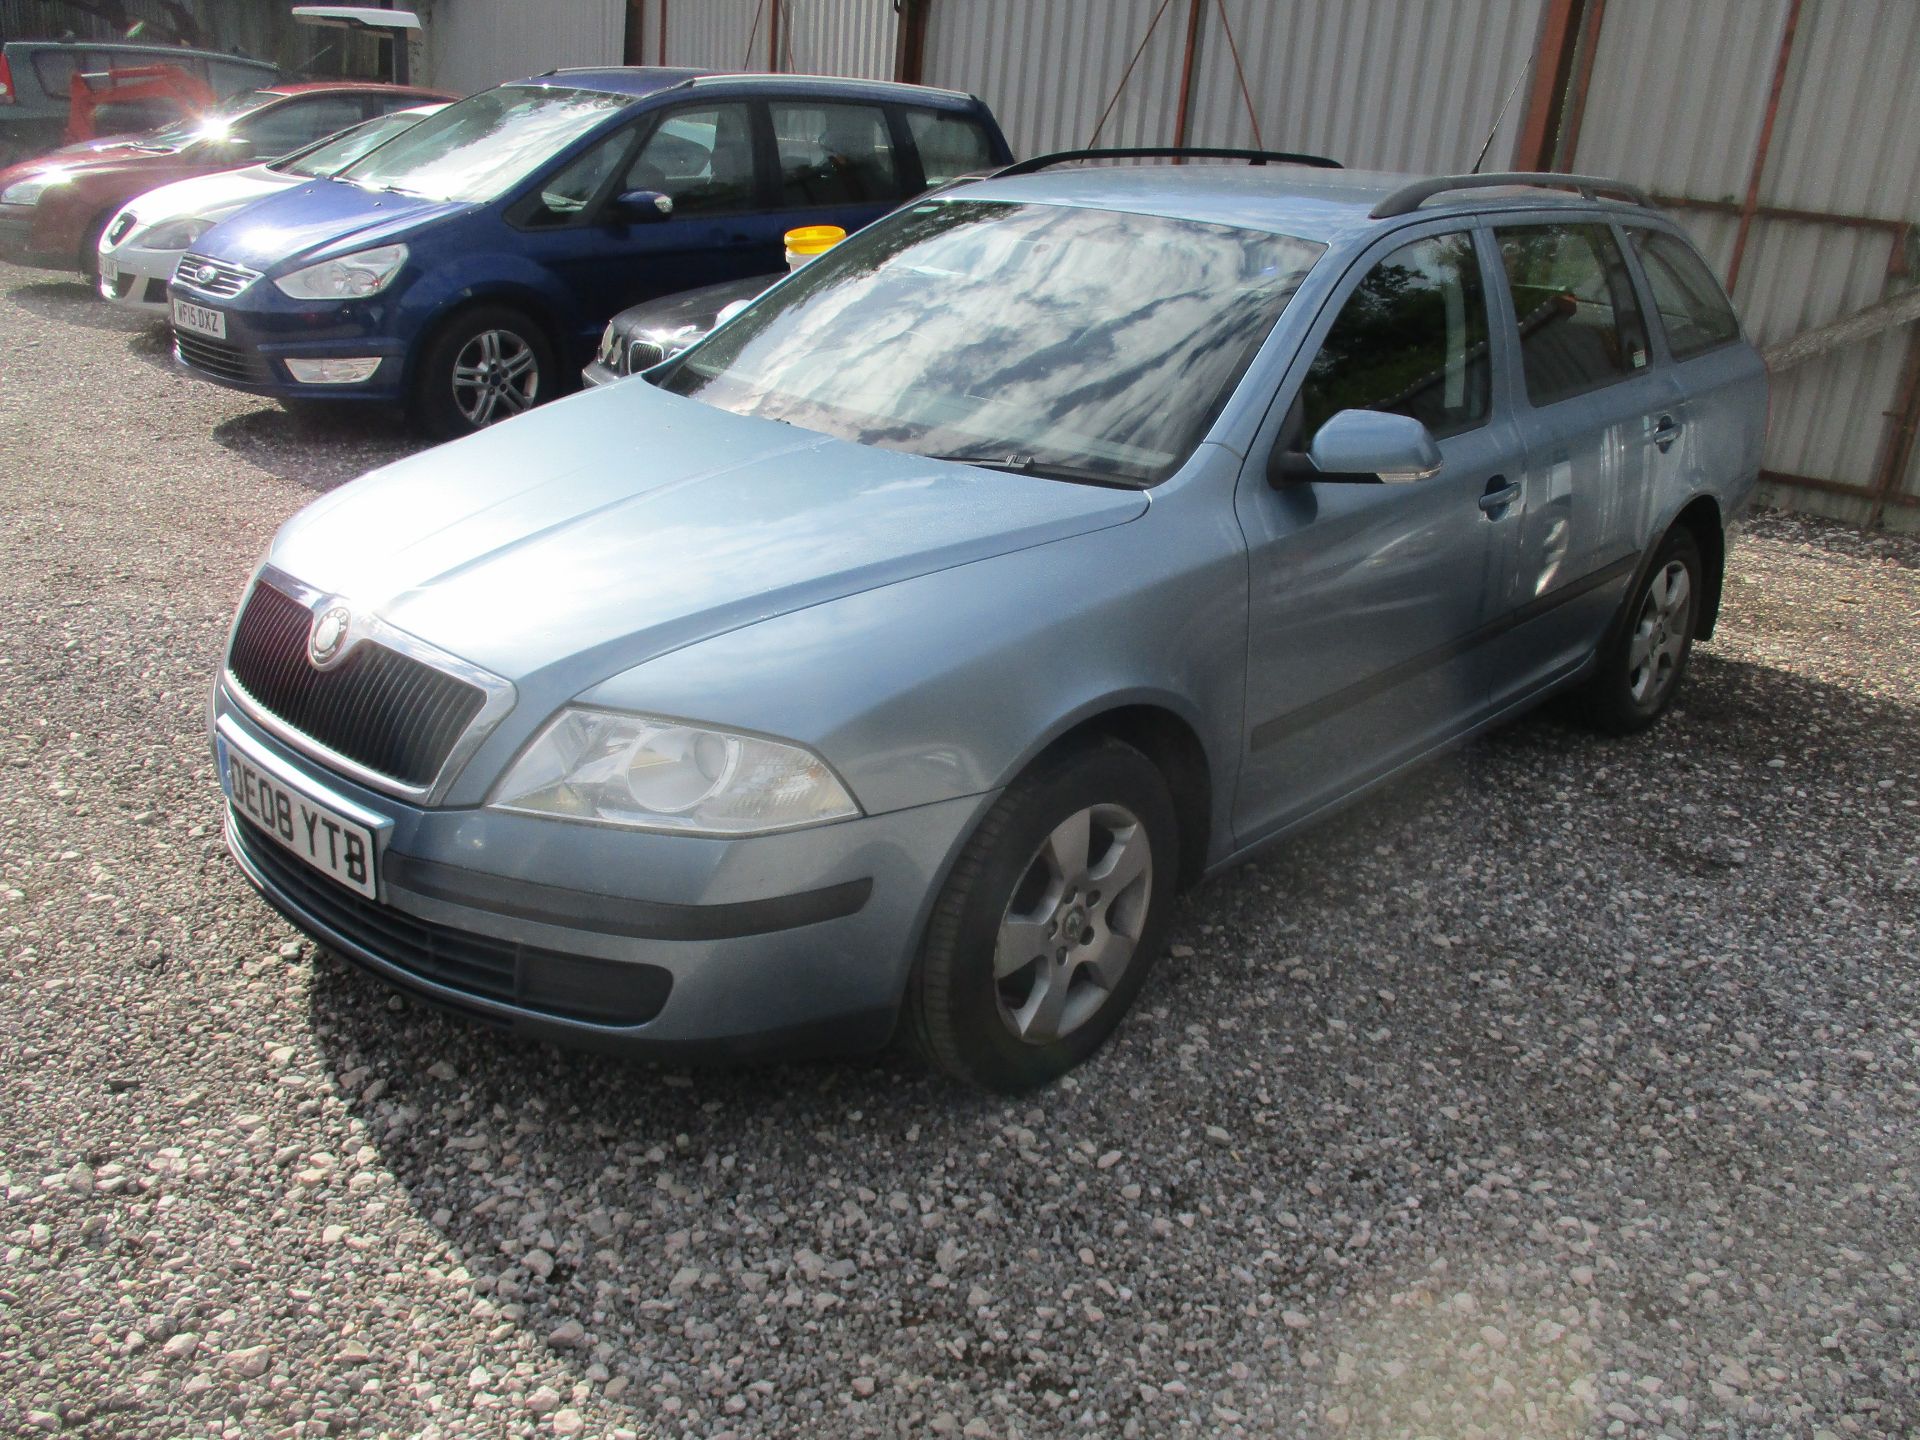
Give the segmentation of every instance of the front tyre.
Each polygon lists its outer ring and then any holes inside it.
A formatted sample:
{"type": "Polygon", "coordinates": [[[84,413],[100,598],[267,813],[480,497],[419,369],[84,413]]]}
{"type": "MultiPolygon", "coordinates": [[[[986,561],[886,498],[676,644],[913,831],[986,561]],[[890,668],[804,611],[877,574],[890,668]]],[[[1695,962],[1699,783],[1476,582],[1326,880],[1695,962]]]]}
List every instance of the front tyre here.
{"type": "Polygon", "coordinates": [[[1111,1034],[1135,998],[1162,946],[1180,864],[1178,824],[1163,775],[1141,752],[1116,740],[1105,739],[1045,758],[999,797],[963,850],[935,908],[906,1000],[908,1030],[929,1060],[952,1075],[991,1090],[1014,1093],[1047,1083],[1085,1059],[1111,1034]]]}
{"type": "Polygon", "coordinates": [[[541,326],[524,313],[509,307],[486,305],[461,312],[436,335],[424,358],[416,390],[416,414],[430,433],[443,439],[473,432],[526,411],[557,392],[558,371],[553,349],[541,326]]]}
{"type": "Polygon", "coordinates": [[[1702,559],[1692,532],[1678,526],[1666,536],[1653,562],[1628,601],[1622,624],[1599,656],[1598,670],[1587,688],[1588,716],[1598,728],[1614,734],[1631,734],[1648,727],[1672,704],[1688,662],[1699,618],[1702,589],[1702,559]]]}

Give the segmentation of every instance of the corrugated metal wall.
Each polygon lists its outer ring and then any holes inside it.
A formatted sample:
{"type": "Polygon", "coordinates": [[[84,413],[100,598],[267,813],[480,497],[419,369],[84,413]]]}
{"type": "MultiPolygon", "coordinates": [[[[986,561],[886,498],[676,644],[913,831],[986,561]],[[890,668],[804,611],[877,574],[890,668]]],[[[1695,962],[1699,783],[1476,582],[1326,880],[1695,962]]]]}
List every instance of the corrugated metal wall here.
{"type": "MultiPolygon", "coordinates": [[[[762,72],[770,69],[771,39],[767,0],[666,0],[665,64],[733,72],[744,71],[762,72]]],[[[652,0],[651,12],[662,0],[652,0]]]]}
{"type": "MultiPolygon", "coordinates": [[[[1299,0],[1227,0],[1226,8],[1259,119],[1259,138],[1266,147],[1328,154],[1351,167],[1437,171],[1470,169],[1506,99],[1529,73],[1543,7],[1542,0],[1299,0]]],[[[1255,142],[1225,36],[1210,7],[1201,34],[1189,144],[1251,145],[1255,142]]],[[[1503,164],[1518,131],[1524,94],[1518,94],[1502,120],[1489,157],[1503,164]]]]}
{"type": "MultiPolygon", "coordinates": [[[[1464,168],[1471,164],[1510,91],[1528,75],[1544,0],[1276,0],[1227,0],[1223,13],[1209,3],[1201,12],[1187,144],[1251,145],[1255,134],[1236,72],[1235,45],[1265,147],[1327,153],[1350,165],[1400,169],[1464,168]]],[[[1017,154],[1086,145],[1119,91],[1098,138],[1105,144],[1173,144],[1190,9],[1186,0],[1044,0],[934,0],[924,73],[930,83],[978,93],[993,106],[1017,154]],[[1134,72],[1119,88],[1137,50],[1134,72]]],[[[1495,139],[1494,154],[1504,157],[1518,129],[1520,107],[1517,99],[1495,139]]]]}
{"type": "Polygon", "coordinates": [[[877,79],[892,79],[899,22],[891,0],[783,0],[779,68],[790,73],[814,73],[877,79]]]}
{"type": "MultiPolygon", "coordinates": [[[[1662,194],[1737,205],[1745,196],[1791,0],[1607,0],[1571,168],[1633,179],[1662,194]]],[[[1920,93],[1913,76],[1920,59],[1920,8],[1910,0],[1803,0],[1759,194],[1761,206],[1910,222],[1920,218],[1920,93]]],[[[1835,320],[1914,283],[1915,256],[1889,228],[1761,215],[1753,220],[1734,295],[1751,334],[1762,347],[1835,320]]],[[[1871,486],[1878,476],[1909,345],[1910,329],[1898,329],[1785,374],[1775,381],[1768,469],[1856,486],[1871,486]]],[[[1731,212],[1675,208],[1723,277],[1731,260],[1738,220],[1731,212]]],[[[1865,518],[1870,501],[1799,487],[1772,487],[1773,501],[1854,520],[1865,518]]],[[[1920,515],[1893,505],[1887,521],[1910,529],[1920,515]]],[[[1905,494],[1920,495],[1920,460],[1905,478],[1905,494]]]]}
{"type": "Polygon", "coordinates": [[[1184,44],[1185,9],[1155,0],[1047,0],[1029,5],[1018,0],[936,0],[931,9],[924,66],[925,82],[977,94],[993,108],[1016,154],[1026,155],[1087,145],[1157,11],[1161,19],[1098,136],[1101,144],[1169,144],[1174,131],[1184,44]]]}
{"type": "Polygon", "coordinates": [[[626,0],[566,0],[562,3],[527,3],[521,0],[428,0],[414,5],[425,26],[423,83],[466,93],[561,66],[620,64],[623,54],[626,20],[626,0]]]}

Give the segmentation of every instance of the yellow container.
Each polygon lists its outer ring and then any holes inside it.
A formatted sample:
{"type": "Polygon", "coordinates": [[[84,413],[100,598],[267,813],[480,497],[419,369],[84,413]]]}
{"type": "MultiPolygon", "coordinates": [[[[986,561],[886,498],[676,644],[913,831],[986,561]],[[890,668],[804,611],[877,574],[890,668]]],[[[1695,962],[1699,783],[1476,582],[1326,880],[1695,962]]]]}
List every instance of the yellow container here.
{"type": "Polygon", "coordinates": [[[815,225],[795,228],[785,232],[786,259],[790,272],[843,241],[847,233],[842,227],[831,225],[815,225]]]}

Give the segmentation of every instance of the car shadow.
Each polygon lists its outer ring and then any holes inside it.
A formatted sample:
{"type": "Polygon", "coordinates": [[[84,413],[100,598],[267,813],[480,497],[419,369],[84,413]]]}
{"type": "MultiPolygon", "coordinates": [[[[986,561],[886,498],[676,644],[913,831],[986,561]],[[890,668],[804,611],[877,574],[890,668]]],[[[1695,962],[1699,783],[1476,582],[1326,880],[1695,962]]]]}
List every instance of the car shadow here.
{"type": "Polygon", "coordinates": [[[157,319],[143,312],[125,309],[102,300],[89,282],[75,276],[70,279],[47,279],[10,287],[6,293],[18,307],[36,316],[101,331],[128,333],[151,329],[157,319]]]}
{"type": "Polygon", "coordinates": [[[427,449],[431,443],[409,428],[403,418],[390,411],[369,407],[341,405],[304,406],[293,411],[269,402],[260,407],[217,424],[210,433],[217,443],[256,466],[301,487],[324,493],[368,471],[427,449]]]}
{"type": "MultiPolygon", "coordinates": [[[[1711,816],[1771,761],[1782,714],[1819,714],[1824,733],[1793,751],[1794,783],[1854,784],[1864,763],[1857,736],[1912,733],[1920,712],[1702,650],[1682,704],[1648,736],[1602,739],[1567,722],[1566,710],[1538,712],[1372,793],[1339,816],[1200,887],[1181,903],[1168,954],[1114,1041],[1072,1077],[1032,1096],[982,1097],[893,1054],[843,1061],[682,1071],[529,1043],[414,1003],[346,963],[319,956],[310,971],[309,1012],[337,1089],[413,1205],[506,1318],[542,1340],[570,1320],[588,1335],[558,1358],[584,1376],[591,1362],[638,1380],[626,1403],[643,1431],[654,1418],[646,1378],[695,1375],[704,1362],[688,1295],[821,1361],[945,1375],[961,1393],[975,1364],[946,1363],[993,1332],[964,1298],[977,1282],[1016,1316],[1054,1305],[1049,1350],[1090,1355],[1115,1338],[1099,1315],[1008,1272],[980,1273],[974,1256],[1098,1256],[1100,1271],[1127,1288],[1125,1332],[1191,1303],[1190,1278],[1155,1245],[1193,1248],[1220,1277],[1264,1251],[1262,1284],[1335,1306],[1353,1285],[1419,1251],[1423,1227],[1472,1233],[1480,1218],[1451,1177],[1554,1137],[1560,1153],[1605,1153],[1604,1186],[1671,1185],[1674,1164],[1711,1188],[1742,1167],[1752,1135],[1619,1113],[1672,1078],[1671,1035],[1647,1016],[1690,1016],[1702,1035],[1750,1031],[1762,1047],[1794,1044],[1805,1017],[1776,1008],[1765,987],[1688,960],[1754,919],[1739,886],[1759,882],[1792,905],[1797,842],[1823,822],[1818,809],[1783,808],[1763,843],[1734,844],[1720,826],[1675,823],[1689,809],[1711,816]],[[1692,897],[1701,924],[1649,933],[1616,909],[1630,895],[1692,897]],[[794,1309],[761,1306],[767,1285],[794,1309]]],[[[1221,1359],[1254,1358],[1298,1384],[1292,1338],[1237,1305],[1214,1311],[1221,1359]]],[[[1691,1045],[1690,1086],[1743,1064],[1741,1047],[1691,1045]]],[[[1834,974],[1834,1007],[1873,1007],[1872,975],[1834,974]]],[[[1899,907],[1890,888],[1861,903],[1899,907]]]]}

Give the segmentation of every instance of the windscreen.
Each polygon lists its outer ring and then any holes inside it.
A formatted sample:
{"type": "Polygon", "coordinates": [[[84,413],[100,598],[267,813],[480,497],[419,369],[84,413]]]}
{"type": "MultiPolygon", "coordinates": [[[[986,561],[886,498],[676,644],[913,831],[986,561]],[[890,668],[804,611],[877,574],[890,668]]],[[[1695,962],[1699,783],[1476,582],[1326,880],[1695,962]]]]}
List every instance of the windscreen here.
{"type": "Polygon", "coordinates": [[[399,112],[367,121],[333,135],[293,157],[275,163],[271,168],[281,173],[308,178],[325,178],[335,174],[392,138],[419,123],[424,116],[399,112]]]}
{"type": "Polygon", "coordinates": [[[439,200],[483,202],[497,198],[582,135],[632,103],[631,97],[592,91],[531,86],[503,86],[455,103],[340,172],[338,177],[372,189],[389,189],[439,200]]]}
{"type": "Polygon", "coordinates": [[[1025,469],[1079,472],[1121,483],[1151,484],[1169,475],[1196,446],[1323,246],[1294,237],[1224,225],[1097,209],[957,200],[928,201],[895,215],[835,248],[697,347],[662,382],[662,387],[736,413],[780,420],[864,444],[1025,469]]]}

